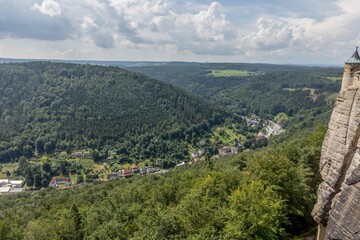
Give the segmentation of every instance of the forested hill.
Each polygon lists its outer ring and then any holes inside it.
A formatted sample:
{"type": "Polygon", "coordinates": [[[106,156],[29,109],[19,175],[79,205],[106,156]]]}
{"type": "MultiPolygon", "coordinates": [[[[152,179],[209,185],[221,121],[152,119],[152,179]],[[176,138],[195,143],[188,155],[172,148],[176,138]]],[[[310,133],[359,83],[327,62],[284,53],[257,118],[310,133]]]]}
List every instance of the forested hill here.
{"type": "Polygon", "coordinates": [[[61,191],[51,189],[22,193],[10,196],[0,196],[0,239],[36,239],[40,240],[57,239],[87,239],[91,240],[104,239],[147,239],[151,240],[176,239],[237,239],[241,240],[260,239],[304,239],[304,237],[293,237],[311,228],[313,221],[310,215],[316,196],[316,187],[319,182],[319,174],[315,173],[319,163],[320,149],[326,129],[319,127],[308,134],[296,135],[292,140],[281,146],[265,148],[257,151],[243,152],[234,156],[231,160],[226,158],[210,162],[205,162],[173,170],[163,175],[153,174],[112,181],[100,184],[84,186],[61,191]]]}
{"type": "Polygon", "coordinates": [[[100,150],[106,147],[133,157],[155,157],[159,154],[167,151],[170,156],[182,158],[181,140],[187,135],[198,134],[217,122],[222,120],[222,112],[199,99],[189,95],[183,91],[172,86],[140,74],[114,67],[41,62],[23,63],[0,64],[0,161],[7,161],[23,155],[30,157],[35,153],[49,152],[74,148],[88,148],[100,150]]]}
{"type": "Polygon", "coordinates": [[[128,69],[139,72],[174,85],[230,110],[242,114],[255,114],[267,119],[273,119],[278,113],[285,113],[290,117],[306,109],[313,109],[318,108],[322,111],[330,111],[331,107],[326,108],[326,106],[332,106],[336,95],[340,89],[342,72],[342,68],[330,67],[313,67],[288,65],[253,64],[241,63],[168,63],[149,66],[136,66],[128,69]]]}

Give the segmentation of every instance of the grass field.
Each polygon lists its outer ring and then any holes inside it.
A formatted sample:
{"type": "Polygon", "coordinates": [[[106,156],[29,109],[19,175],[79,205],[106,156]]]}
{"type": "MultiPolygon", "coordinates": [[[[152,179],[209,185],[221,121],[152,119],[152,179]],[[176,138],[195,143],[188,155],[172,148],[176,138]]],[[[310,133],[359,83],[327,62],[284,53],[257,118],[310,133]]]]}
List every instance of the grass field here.
{"type": "Polygon", "coordinates": [[[16,163],[7,163],[5,164],[1,164],[0,179],[5,179],[7,178],[6,173],[6,171],[8,171],[12,173],[16,168],[17,170],[18,164],[16,163]]]}
{"type": "Polygon", "coordinates": [[[234,139],[238,139],[241,143],[242,142],[246,140],[246,137],[238,133],[233,129],[231,129],[223,127],[218,127],[213,131],[212,135],[212,139],[211,137],[210,142],[215,143],[216,141],[215,139],[217,138],[218,139],[224,144],[228,145],[232,145],[234,140],[234,139]]]}
{"type": "Polygon", "coordinates": [[[94,169],[99,168],[101,169],[101,165],[99,165],[100,167],[96,166],[99,164],[95,164],[93,160],[94,159],[78,158],[68,158],[67,161],[71,163],[75,163],[83,166],[84,169],[94,169]]]}
{"type": "Polygon", "coordinates": [[[239,77],[248,76],[249,74],[249,72],[248,71],[240,70],[212,70],[211,75],[215,77],[239,77]]]}
{"type": "Polygon", "coordinates": [[[340,76],[328,76],[326,77],[325,78],[332,81],[341,81],[342,79],[342,77],[340,76]]]}

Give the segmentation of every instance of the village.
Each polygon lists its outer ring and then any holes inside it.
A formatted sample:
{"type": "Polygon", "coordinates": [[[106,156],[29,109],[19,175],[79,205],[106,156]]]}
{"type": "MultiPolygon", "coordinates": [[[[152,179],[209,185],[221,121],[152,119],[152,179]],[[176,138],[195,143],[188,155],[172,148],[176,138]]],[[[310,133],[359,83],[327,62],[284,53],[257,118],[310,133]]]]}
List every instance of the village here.
{"type": "MultiPolygon", "coordinates": [[[[228,134],[226,142],[221,141],[220,147],[209,154],[209,148],[215,144],[214,139],[205,138],[200,140],[197,144],[198,148],[193,150],[190,154],[189,160],[177,164],[169,168],[163,168],[164,159],[158,159],[152,162],[142,163],[144,162],[119,165],[110,154],[106,162],[102,163],[101,178],[99,170],[86,175],[86,179],[78,178],[74,179],[74,176],[53,176],[49,182],[48,187],[58,189],[67,189],[77,185],[90,184],[105,181],[110,181],[122,178],[127,179],[132,177],[153,174],[162,174],[175,169],[190,165],[196,164],[202,161],[210,160],[215,161],[220,158],[237,154],[239,152],[246,151],[251,146],[253,149],[259,147],[266,146],[269,138],[279,134],[284,131],[279,124],[269,120],[265,121],[254,115],[249,116],[251,117],[244,118],[248,127],[255,129],[260,129],[254,136],[248,139],[241,136],[237,138],[223,129],[218,130],[218,133],[214,133],[215,139],[228,134]]],[[[0,194],[14,194],[35,189],[26,187],[26,181],[19,179],[9,179],[0,179],[0,194]]],[[[71,153],[72,159],[75,163],[84,162],[93,162],[92,153],[90,150],[80,151],[78,150],[71,153]]],[[[53,154],[56,158],[60,154],[53,154]]]]}

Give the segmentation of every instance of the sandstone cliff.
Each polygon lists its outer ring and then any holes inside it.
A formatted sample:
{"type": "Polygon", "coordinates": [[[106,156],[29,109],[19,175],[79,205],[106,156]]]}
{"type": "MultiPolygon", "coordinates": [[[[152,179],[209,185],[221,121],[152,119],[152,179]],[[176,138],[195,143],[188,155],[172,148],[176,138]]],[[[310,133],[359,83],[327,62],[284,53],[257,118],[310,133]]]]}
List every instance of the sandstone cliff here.
{"type": "Polygon", "coordinates": [[[360,83],[359,78],[360,58],[356,50],[351,59],[355,56],[359,62],[346,63],[344,71],[343,86],[338,98],[329,123],[328,130],[323,143],[320,164],[320,170],[323,181],[320,185],[318,191],[318,199],[315,205],[312,213],[315,220],[318,224],[322,225],[318,239],[360,239],[360,140],[360,83]]]}

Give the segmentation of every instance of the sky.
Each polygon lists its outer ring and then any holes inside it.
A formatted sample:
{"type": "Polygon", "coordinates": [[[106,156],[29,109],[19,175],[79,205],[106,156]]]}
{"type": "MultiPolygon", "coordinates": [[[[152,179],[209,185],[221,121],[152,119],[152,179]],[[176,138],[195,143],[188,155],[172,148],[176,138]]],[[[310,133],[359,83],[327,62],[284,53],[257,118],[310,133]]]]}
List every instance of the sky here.
{"type": "Polygon", "coordinates": [[[216,1],[198,0],[0,0],[0,58],[53,59],[77,60],[160,61],[230,62],[238,62],[292,64],[342,65],[353,53],[356,46],[360,44],[360,0],[220,0],[216,1]]]}

